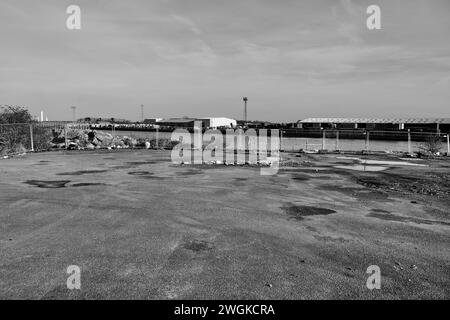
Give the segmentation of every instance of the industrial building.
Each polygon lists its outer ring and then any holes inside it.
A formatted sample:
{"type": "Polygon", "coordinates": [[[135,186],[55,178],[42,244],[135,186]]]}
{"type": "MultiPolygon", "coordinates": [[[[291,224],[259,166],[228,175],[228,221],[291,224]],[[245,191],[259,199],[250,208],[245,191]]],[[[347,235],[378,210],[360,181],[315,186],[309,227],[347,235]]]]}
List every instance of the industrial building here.
{"type": "Polygon", "coordinates": [[[213,117],[195,118],[191,118],[186,117],[182,118],[175,118],[163,119],[155,123],[161,127],[186,128],[193,128],[196,121],[202,122],[202,128],[229,128],[236,127],[237,123],[236,120],[228,118],[222,117],[213,117]]]}
{"type": "Polygon", "coordinates": [[[338,129],[342,130],[349,129],[360,129],[386,131],[408,130],[420,132],[434,132],[438,133],[443,132],[447,133],[450,132],[450,118],[384,118],[380,119],[366,118],[308,118],[297,122],[297,127],[305,129],[338,129]]]}
{"type": "Polygon", "coordinates": [[[207,117],[203,118],[199,118],[196,120],[199,120],[203,122],[203,127],[207,128],[211,128],[215,129],[220,128],[235,128],[237,125],[237,121],[234,119],[227,118],[223,117],[207,117]]]}
{"type": "Polygon", "coordinates": [[[160,121],[164,119],[162,118],[146,118],[148,119],[144,119],[143,123],[146,124],[158,124],[156,123],[160,121]]]}

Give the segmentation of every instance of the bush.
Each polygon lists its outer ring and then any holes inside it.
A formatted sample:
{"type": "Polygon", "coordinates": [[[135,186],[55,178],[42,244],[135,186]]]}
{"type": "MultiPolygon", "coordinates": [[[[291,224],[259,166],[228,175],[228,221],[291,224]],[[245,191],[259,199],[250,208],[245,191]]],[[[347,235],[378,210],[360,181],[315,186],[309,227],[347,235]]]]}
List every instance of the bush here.
{"type": "Polygon", "coordinates": [[[15,153],[22,153],[24,149],[28,148],[31,144],[30,137],[30,129],[29,125],[9,125],[0,125],[0,151],[2,154],[15,153]]]}
{"type": "MultiPolygon", "coordinates": [[[[4,154],[15,153],[22,153],[31,148],[30,125],[34,124],[35,122],[27,109],[17,106],[7,106],[0,109],[0,153],[4,154]]],[[[49,148],[52,137],[51,130],[37,126],[33,126],[33,141],[35,150],[43,150],[49,148]]]]}
{"type": "Polygon", "coordinates": [[[418,148],[426,154],[436,155],[441,149],[442,147],[442,143],[441,139],[439,135],[430,135],[430,137],[418,148]]]}

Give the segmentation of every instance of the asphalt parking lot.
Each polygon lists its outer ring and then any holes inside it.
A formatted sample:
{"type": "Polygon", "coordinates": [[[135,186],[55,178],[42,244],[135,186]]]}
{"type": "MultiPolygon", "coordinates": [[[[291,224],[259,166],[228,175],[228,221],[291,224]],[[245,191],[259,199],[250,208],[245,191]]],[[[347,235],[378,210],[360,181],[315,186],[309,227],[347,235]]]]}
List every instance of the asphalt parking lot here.
{"type": "Polygon", "coordinates": [[[397,190],[372,189],[357,179],[385,179],[379,177],[439,174],[450,172],[447,164],[434,163],[429,167],[391,167],[381,172],[362,172],[337,168],[343,161],[332,155],[311,156],[300,158],[288,154],[283,157],[299,160],[300,166],[284,166],[275,176],[262,176],[256,167],[216,166],[181,166],[170,163],[170,151],[120,151],[64,152],[39,153],[0,161],[0,299],[41,299],[415,299],[450,299],[450,230],[449,199],[403,194],[397,190]],[[367,267],[378,265],[381,271],[381,290],[370,290],[366,287],[367,267]],[[81,290],[68,290],[66,284],[70,264],[81,267],[81,290]]]}

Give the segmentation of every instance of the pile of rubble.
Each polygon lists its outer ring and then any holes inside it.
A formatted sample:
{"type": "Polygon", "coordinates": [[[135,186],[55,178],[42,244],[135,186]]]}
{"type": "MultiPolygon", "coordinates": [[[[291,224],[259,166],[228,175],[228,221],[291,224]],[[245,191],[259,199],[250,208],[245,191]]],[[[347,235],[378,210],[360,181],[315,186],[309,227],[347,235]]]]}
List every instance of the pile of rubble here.
{"type": "Polygon", "coordinates": [[[151,149],[171,149],[179,142],[166,139],[152,139],[136,138],[125,136],[114,136],[109,133],[101,131],[89,130],[75,129],[67,132],[67,137],[65,137],[63,132],[53,132],[53,138],[50,144],[51,148],[75,150],[115,149],[142,148],[151,149]]]}

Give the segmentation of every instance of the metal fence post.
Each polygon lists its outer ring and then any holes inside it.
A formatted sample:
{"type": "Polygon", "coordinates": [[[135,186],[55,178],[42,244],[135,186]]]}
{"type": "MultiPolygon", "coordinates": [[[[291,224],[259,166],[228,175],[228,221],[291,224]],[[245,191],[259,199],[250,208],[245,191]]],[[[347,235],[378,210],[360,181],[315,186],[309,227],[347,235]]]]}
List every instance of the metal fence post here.
{"type": "Polygon", "coordinates": [[[450,133],[447,133],[447,156],[450,156],[450,133]]]}
{"type": "Polygon", "coordinates": [[[64,129],[65,147],[67,151],[68,148],[68,124],[65,124],[64,129]]]}
{"type": "Polygon", "coordinates": [[[324,128],[323,132],[322,143],[322,150],[325,150],[325,145],[326,147],[325,141],[326,135],[326,131],[324,128]]]}
{"type": "Polygon", "coordinates": [[[411,147],[411,133],[409,128],[408,131],[408,154],[410,154],[412,153],[411,150],[412,152],[411,147]]]}
{"type": "Polygon", "coordinates": [[[34,125],[30,124],[30,135],[31,147],[31,151],[34,152],[34,145],[33,130],[33,126],[34,125]]]}
{"type": "MultiPolygon", "coordinates": [[[[281,128],[280,133],[280,149],[282,149],[282,147],[283,143],[282,145],[283,139],[283,131],[281,128]]],[[[294,152],[294,148],[293,146],[293,150],[294,152]]]]}
{"type": "Polygon", "coordinates": [[[156,128],[156,149],[160,148],[159,147],[159,128],[156,128]]]}
{"type": "Polygon", "coordinates": [[[370,131],[366,131],[366,142],[365,147],[366,151],[369,151],[370,137],[370,131]]]}
{"type": "Polygon", "coordinates": [[[339,130],[337,130],[336,133],[336,150],[339,150],[339,130]]]}

